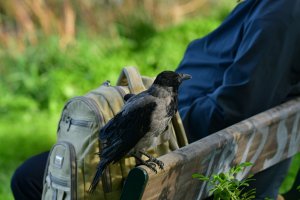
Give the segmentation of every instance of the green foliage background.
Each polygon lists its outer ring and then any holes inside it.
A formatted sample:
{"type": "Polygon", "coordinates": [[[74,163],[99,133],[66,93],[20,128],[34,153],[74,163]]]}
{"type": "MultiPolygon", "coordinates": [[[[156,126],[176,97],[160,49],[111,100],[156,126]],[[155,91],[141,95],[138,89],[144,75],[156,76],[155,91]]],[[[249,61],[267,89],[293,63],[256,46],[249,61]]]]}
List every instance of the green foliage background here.
{"type": "Polygon", "coordinates": [[[26,51],[20,52],[16,51],[13,43],[8,49],[0,49],[0,70],[1,74],[0,87],[1,92],[0,105],[0,144],[0,199],[12,199],[9,186],[10,178],[17,166],[30,156],[50,149],[56,138],[56,128],[61,110],[66,100],[77,95],[82,95],[93,88],[97,87],[106,80],[110,80],[114,84],[122,68],[129,65],[137,66],[140,72],[145,75],[154,76],[159,72],[167,69],[174,70],[179,63],[189,42],[206,34],[220,24],[222,19],[215,16],[208,18],[196,18],[184,23],[158,30],[152,23],[143,23],[138,20],[129,27],[120,28],[120,34],[117,38],[88,36],[83,33],[79,34],[75,41],[64,48],[60,47],[58,38],[54,36],[42,38],[40,43],[34,46],[26,45],[26,51]]]}
{"type": "MultiPolygon", "coordinates": [[[[119,34],[115,37],[91,36],[80,30],[75,41],[62,48],[59,43],[59,39],[56,35],[49,36],[39,35],[39,44],[33,45],[27,44],[24,51],[16,51],[18,44],[12,41],[8,46],[0,48],[0,88],[1,94],[0,105],[0,199],[12,199],[9,185],[11,176],[16,168],[26,159],[32,155],[49,150],[56,138],[56,128],[60,113],[65,101],[72,97],[83,94],[99,85],[106,80],[111,80],[114,84],[122,67],[129,65],[137,66],[143,75],[154,76],[159,72],[167,69],[174,70],[178,65],[189,42],[208,33],[220,24],[229,11],[228,7],[224,8],[208,16],[191,19],[183,23],[163,28],[158,28],[150,21],[135,18],[128,24],[121,23],[114,25],[119,34]]],[[[286,185],[290,185],[289,181],[286,185]]]]}

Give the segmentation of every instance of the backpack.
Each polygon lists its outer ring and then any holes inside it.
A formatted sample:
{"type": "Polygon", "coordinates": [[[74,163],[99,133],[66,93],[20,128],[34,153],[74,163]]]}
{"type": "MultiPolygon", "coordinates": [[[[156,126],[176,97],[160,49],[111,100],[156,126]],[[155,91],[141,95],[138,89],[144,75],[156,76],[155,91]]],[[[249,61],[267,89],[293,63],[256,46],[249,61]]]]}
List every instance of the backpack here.
{"type": "MultiPolygon", "coordinates": [[[[97,168],[100,159],[97,154],[101,149],[101,145],[98,139],[100,129],[115,115],[119,112],[124,104],[124,95],[128,93],[138,93],[144,90],[150,86],[154,79],[141,76],[135,67],[125,67],[122,71],[117,82],[117,86],[110,86],[109,81],[104,82],[101,86],[87,93],[86,95],[72,98],[65,104],[58,124],[57,137],[57,142],[53,146],[50,152],[46,166],[43,183],[43,190],[42,199],[46,200],[89,199],[119,199],[121,194],[124,181],[129,172],[135,165],[135,159],[130,157],[123,158],[118,163],[109,165],[104,172],[98,185],[96,190],[91,194],[87,192],[97,168]]],[[[148,152],[156,157],[162,155],[186,145],[187,141],[184,130],[178,112],[170,124],[168,128],[158,139],[157,146],[150,149],[148,152]]]]}

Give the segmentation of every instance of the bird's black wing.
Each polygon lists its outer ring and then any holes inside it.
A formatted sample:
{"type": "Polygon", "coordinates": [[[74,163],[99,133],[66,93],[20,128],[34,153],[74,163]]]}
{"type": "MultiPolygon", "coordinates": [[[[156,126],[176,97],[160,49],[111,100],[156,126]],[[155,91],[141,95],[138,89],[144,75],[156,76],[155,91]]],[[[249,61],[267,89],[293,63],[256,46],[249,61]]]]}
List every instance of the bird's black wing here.
{"type": "Polygon", "coordinates": [[[154,100],[145,92],[141,92],[143,93],[141,93],[137,95],[126,94],[133,98],[128,98],[126,102],[121,111],[110,120],[108,122],[100,131],[99,138],[101,141],[105,143],[110,141],[113,137],[116,137],[116,135],[124,133],[122,131],[117,129],[117,128],[121,127],[125,127],[123,123],[134,120],[130,117],[138,115],[139,110],[144,108],[154,100]]]}
{"type": "Polygon", "coordinates": [[[127,154],[139,141],[150,129],[151,119],[152,114],[155,109],[157,105],[153,97],[154,96],[143,94],[134,96],[124,107],[120,113],[119,113],[112,119],[101,129],[99,137],[104,147],[101,152],[101,157],[106,158],[112,158],[113,161],[116,162],[127,154]]]}
{"type": "Polygon", "coordinates": [[[127,101],[122,110],[103,127],[100,131],[99,138],[103,146],[100,155],[101,159],[97,168],[96,173],[88,190],[90,192],[94,191],[99,181],[106,166],[112,162],[117,162],[123,157],[133,148],[149,129],[150,125],[151,116],[154,110],[157,106],[152,96],[145,93],[142,94],[134,96],[127,101]]]}

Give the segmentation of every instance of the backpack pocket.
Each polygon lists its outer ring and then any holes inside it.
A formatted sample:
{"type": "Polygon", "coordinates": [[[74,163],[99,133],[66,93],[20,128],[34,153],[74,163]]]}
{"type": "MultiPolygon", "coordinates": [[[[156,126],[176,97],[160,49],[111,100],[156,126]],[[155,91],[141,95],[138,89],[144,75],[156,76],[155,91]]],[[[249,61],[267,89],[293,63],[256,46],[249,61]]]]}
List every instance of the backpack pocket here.
{"type": "Polygon", "coordinates": [[[77,167],[75,149],[73,145],[67,142],[59,142],[54,145],[50,152],[47,163],[44,178],[44,182],[43,199],[48,200],[70,200],[77,199],[76,189],[77,177],[77,167]]]}
{"type": "MultiPolygon", "coordinates": [[[[59,124],[58,129],[58,141],[67,141],[71,143],[75,148],[76,153],[77,157],[77,160],[81,161],[85,155],[85,151],[89,144],[94,142],[94,140],[97,140],[100,126],[100,123],[104,123],[101,114],[98,109],[98,107],[94,100],[86,97],[76,97],[67,102],[64,108],[62,114],[59,124]]],[[[81,167],[80,163],[77,164],[81,167]]]]}

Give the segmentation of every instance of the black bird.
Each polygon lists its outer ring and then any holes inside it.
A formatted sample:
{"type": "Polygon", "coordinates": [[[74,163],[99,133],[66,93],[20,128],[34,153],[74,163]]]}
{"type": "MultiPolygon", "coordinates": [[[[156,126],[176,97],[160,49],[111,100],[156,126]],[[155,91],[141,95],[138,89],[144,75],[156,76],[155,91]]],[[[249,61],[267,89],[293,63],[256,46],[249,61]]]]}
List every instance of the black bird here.
{"type": "Polygon", "coordinates": [[[179,85],[185,80],[190,79],[191,75],[178,73],[171,71],[162,71],[156,78],[150,88],[136,95],[127,95],[123,98],[127,100],[121,111],[104,126],[100,131],[99,138],[103,148],[99,154],[101,159],[89,190],[89,192],[93,192],[95,189],[101,177],[104,170],[108,164],[117,162],[126,155],[134,156],[140,163],[145,165],[154,171],[157,172],[155,168],[156,164],[163,170],[163,163],[145,152],[147,149],[153,145],[154,139],[166,129],[171,119],[177,111],[178,106],[178,102],[177,98],[179,85]],[[141,159],[142,154],[149,158],[147,161],[141,159]]]}

